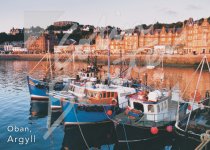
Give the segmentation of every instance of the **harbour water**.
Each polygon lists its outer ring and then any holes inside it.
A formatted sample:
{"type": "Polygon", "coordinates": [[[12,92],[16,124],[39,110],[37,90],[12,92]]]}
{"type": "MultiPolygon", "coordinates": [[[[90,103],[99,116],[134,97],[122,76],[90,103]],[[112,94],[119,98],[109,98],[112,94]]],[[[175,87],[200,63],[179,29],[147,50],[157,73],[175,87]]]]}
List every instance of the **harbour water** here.
{"type": "MultiPolygon", "coordinates": [[[[24,150],[35,149],[43,150],[50,149],[54,150],[63,149],[86,149],[86,147],[96,147],[100,149],[128,149],[127,144],[123,147],[118,143],[115,135],[113,123],[108,123],[104,125],[92,126],[72,127],[64,129],[64,126],[61,124],[56,127],[50,135],[45,140],[44,135],[47,133],[50,119],[55,121],[59,116],[59,112],[51,114],[50,118],[49,120],[48,107],[48,102],[36,101],[31,101],[27,85],[26,77],[29,72],[38,63],[33,61],[0,61],[0,128],[0,150],[13,150],[20,149],[24,150]]],[[[192,75],[195,70],[194,68],[164,68],[163,72],[161,67],[153,70],[141,70],[142,67],[139,66],[132,69],[131,70],[130,78],[138,79],[142,79],[142,82],[145,82],[145,74],[147,74],[148,84],[154,87],[177,88],[182,92],[190,80],[192,75]],[[164,79],[162,82],[160,78],[163,74],[164,71],[164,79]]],[[[85,63],[63,63],[65,64],[56,63],[53,68],[57,77],[66,76],[70,76],[83,67],[86,67],[85,63]]],[[[176,137],[172,137],[171,139],[162,139],[155,144],[151,143],[152,147],[148,149],[179,149],[179,143],[176,143],[176,137]]],[[[204,95],[205,91],[210,89],[210,78],[207,72],[204,71],[199,87],[201,95],[204,95]]],[[[46,62],[42,62],[35,70],[32,75],[37,78],[42,78],[46,71],[46,62]]],[[[185,98],[190,98],[191,94],[194,90],[198,75],[197,73],[194,80],[190,83],[190,87],[183,96],[185,98]]],[[[149,148],[139,144],[128,147],[131,149],[147,149],[149,148]]],[[[119,67],[111,66],[111,72],[113,73],[119,70],[119,67]]],[[[107,67],[102,67],[101,76],[106,74],[107,67]]]]}

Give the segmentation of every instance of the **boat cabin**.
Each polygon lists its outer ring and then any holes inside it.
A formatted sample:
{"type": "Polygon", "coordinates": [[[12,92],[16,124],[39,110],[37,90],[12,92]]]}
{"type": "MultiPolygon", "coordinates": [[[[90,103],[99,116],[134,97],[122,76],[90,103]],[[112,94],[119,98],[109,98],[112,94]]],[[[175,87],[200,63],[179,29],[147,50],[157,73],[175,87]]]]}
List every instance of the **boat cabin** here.
{"type": "Polygon", "coordinates": [[[95,73],[93,72],[78,72],[78,76],[80,80],[87,80],[91,78],[94,78],[95,77],[95,73]]]}
{"type": "Polygon", "coordinates": [[[109,104],[116,105],[118,103],[117,98],[118,100],[118,96],[117,92],[111,91],[98,91],[90,90],[86,90],[86,94],[89,98],[90,102],[96,104],[109,104]]]}
{"type": "Polygon", "coordinates": [[[129,102],[131,109],[140,110],[144,115],[146,120],[150,121],[154,121],[157,122],[162,121],[167,118],[169,117],[168,114],[168,103],[169,97],[164,96],[163,97],[159,91],[148,92],[144,91],[141,91],[137,93],[129,96],[129,102]]]}

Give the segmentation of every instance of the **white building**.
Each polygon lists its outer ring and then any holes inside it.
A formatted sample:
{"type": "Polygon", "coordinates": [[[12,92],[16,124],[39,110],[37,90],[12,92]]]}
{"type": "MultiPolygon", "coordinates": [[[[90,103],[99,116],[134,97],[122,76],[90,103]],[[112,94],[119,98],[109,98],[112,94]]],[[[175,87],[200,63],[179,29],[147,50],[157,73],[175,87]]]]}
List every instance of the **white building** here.
{"type": "Polygon", "coordinates": [[[67,53],[73,51],[74,51],[74,45],[57,45],[59,46],[54,46],[54,53],[67,53]]]}
{"type": "Polygon", "coordinates": [[[13,47],[12,50],[12,52],[19,53],[17,52],[26,53],[29,51],[25,48],[19,47],[13,47]]]}
{"type": "Polygon", "coordinates": [[[164,45],[156,45],[158,46],[154,46],[154,53],[159,54],[173,54],[174,52],[173,47],[164,45]]]}
{"type": "Polygon", "coordinates": [[[14,46],[10,44],[6,44],[5,46],[4,44],[4,51],[8,51],[6,52],[11,51],[12,51],[13,47],[14,46]]]}

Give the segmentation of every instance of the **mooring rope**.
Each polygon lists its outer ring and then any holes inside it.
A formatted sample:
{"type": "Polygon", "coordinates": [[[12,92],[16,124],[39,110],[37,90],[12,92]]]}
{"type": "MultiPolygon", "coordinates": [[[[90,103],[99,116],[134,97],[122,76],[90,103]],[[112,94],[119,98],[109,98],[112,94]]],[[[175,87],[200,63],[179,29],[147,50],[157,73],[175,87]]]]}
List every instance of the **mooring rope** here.
{"type": "Polygon", "coordinates": [[[208,148],[207,146],[209,145],[207,145],[210,141],[210,130],[207,130],[206,133],[201,134],[200,139],[201,139],[201,143],[197,146],[195,150],[201,150],[206,146],[208,148]]]}
{"type": "Polygon", "coordinates": [[[78,123],[78,126],[82,137],[84,141],[87,148],[90,149],[90,148],[85,138],[81,128],[79,122],[75,109],[75,107],[73,107],[75,116],[78,123]]]}
{"type": "MultiPolygon", "coordinates": [[[[202,73],[205,61],[205,56],[202,61],[202,64],[198,79],[196,86],[196,88],[194,94],[193,101],[192,105],[194,105],[196,96],[198,89],[198,88],[200,81],[201,77],[201,73],[202,73]]],[[[190,112],[187,122],[185,130],[186,132],[189,124],[189,123],[192,112],[192,108],[190,111],[190,112]]]]}
{"type": "Polygon", "coordinates": [[[42,58],[34,67],[29,73],[29,75],[35,70],[33,69],[37,69],[36,68],[46,56],[48,54],[45,54],[42,58]]]}

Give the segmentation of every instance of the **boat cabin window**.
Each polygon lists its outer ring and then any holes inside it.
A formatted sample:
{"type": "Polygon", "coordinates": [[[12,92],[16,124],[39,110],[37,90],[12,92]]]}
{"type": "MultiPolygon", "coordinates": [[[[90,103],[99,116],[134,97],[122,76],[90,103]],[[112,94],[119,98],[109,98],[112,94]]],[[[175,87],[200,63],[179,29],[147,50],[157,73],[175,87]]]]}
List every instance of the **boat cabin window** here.
{"type": "Polygon", "coordinates": [[[154,105],[148,105],[148,112],[154,112],[154,105]]]}
{"type": "Polygon", "coordinates": [[[92,97],[96,97],[97,95],[97,93],[92,91],[88,91],[88,96],[92,97]]]}
{"type": "Polygon", "coordinates": [[[164,101],[163,104],[163,109],[167,109],[167,101],[164,101]]]}
{"type": "Polygon", "coordinates": [[[87,77],[89,77],[89,74],[87,74],[87,77]]]}
{"type": "Polygon", "coordinates": [[[160,107],[160,111],[164,110],[163,109],[163,103],[160,103],[159,106],[160,107]]]}
{"type": "Polygon", "coordinates": [[[161,104],[157,105],[157,113],[161,112],[160,111],[160,105],[161,104]]]}
{"type": "Polygon", "coordinates": [[[106,98],[106,92],[103,93],[103,98],[106,98]]]}
{"type": "Polygon", "coordinates": [[[74,91],[75,87],[73,85],[71,89],[74,93],[74,91]]]}
{"type": "Polygon", "coordinates": [[[143,112],[144,112],[144,108],[142,104],[140,103],[134,102],[133,105],[134,105],[134,109],[141,110],[143,112]]]}
{"type": "Polygon", "coordinates": [[[110,92],[107,92],[107,96],[109,99],[110,95],[110,92]]]}
{"type": "Polygon", "coordinates": [[[111,92],[111,97],[114,97],[114,92],[111,92]]]}

